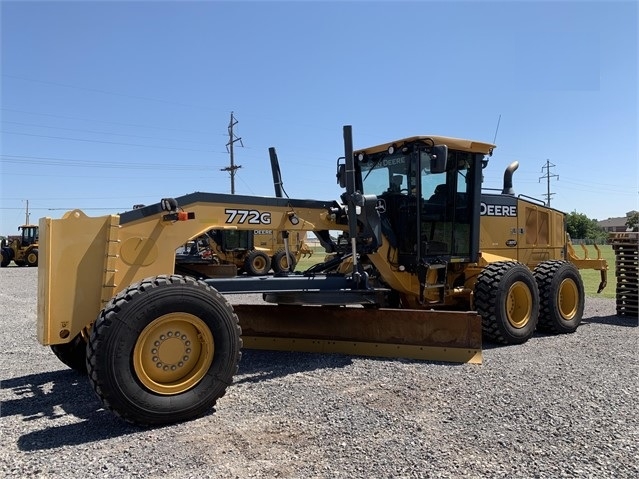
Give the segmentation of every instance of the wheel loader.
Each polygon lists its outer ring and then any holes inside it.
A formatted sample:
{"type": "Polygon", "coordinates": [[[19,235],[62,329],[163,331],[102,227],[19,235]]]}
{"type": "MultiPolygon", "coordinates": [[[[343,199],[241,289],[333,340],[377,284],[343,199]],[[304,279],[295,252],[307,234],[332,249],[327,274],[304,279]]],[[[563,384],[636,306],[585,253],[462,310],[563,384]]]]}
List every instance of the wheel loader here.
{"type": "Polygon", "coordinates": [[[34,267],[38,266],[38,255],[39,257],[38,243],[39,229],[37,225],[22,225],[18,227],[21,235],[10,235],[0,248],[0,267],[7,267],[12,260],[18,266],[30,266],[34,267]]]}
{"type": "Polygon", "coordinates": [[[344,128],[344,157],[337,162],[337,180],[345,190],[338,201],[307,200],[218,194],[198,192],[118,214],[90,218],[79,210],[68,211],[61,219],[40,219],[41,253],[38,281],[38,341],[51,347],[62,363],[88,374],[90,383],[105,407],[125,420],[142,425],[158,425],[187,420],[206,414],[225,392],[237,370],[242,348],[318,352],[478,363],[482,360],[482,338],[501,344],[521,344],[537,330],[570,334],[579,326],[584,308],[584,289],[578,267],[601,270],[601,289],[605,287],[607,264],[601,257],[580,259],[569,251],[563,214],[525,196],[516,196],[511,184],[516,163],[505,171],[503,191],[482,191],[482,175],[495,146],[488,143],[441,136],[416,136],[354,151],[350,125],[344,128]],[[195,277],[175,273],[175,248],[213,229],[241,230],[268,229],[292,233],[310,231],[317,236],[330,259],[296,274],[255,277],[195,277]],[[263,304],[229,304],[231,294],[261,293],[263,304]]]}

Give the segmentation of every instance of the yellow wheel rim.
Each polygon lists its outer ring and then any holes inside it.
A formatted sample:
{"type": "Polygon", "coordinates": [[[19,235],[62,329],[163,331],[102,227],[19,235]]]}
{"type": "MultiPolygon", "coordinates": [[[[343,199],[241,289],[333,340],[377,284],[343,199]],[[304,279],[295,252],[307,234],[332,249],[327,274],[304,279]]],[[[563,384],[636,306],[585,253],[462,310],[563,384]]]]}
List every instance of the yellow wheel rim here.
{"type": "Polygon", "coordinates": [[[266,263],[265,259],[261,256],[258,256],[253,259],[253,265],[256,271],[260,271],[264,269],[266,265],[266,263]]]}
{"type": "Polygon", "coordinates": [[[28,257],[27,255],[27,260],[30,264],[34,264],[37,260],[37,256],[33,253],[29,253],[28,257]]]}
{"type": "Polygon", "coordinates": [[[524,327],[530,320],[532,312],[532,295],[529,288],[525,283],[518,281],[513,284],[509,289],[506,304],[506,313],[509,323],[515,328],[520,329],[524,327]]]}
{"type": "Polygon", "coordinates": [[[561,282],[559,288],[558,305],[561,316],[565,319],[570,320],[574,318],[577,312],[579,299],[579,292],[576,283],[571,279],[566,279],[561,282]]]}
{"type": "Polygon", "coordinates": [[[205,375],[212,364],[214,352],[214,342],[212,333],[206,324],[199,318],[190,314],[181,312],[168,314],[158,318],[148,325],[141,333],[136,343],[133,356],[135,373],[144,386],[156,393],[166,395],[171,395],[185,392],[197,384],[205,375]]]}

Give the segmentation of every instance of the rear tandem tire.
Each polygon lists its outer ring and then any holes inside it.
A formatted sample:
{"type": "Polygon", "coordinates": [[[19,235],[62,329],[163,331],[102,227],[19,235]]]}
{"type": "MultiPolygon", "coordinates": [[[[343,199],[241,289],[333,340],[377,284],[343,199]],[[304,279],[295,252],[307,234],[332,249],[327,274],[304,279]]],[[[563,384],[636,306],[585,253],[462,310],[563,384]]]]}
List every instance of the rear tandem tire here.
{"type": "Polygon", "coordinates": [[[72,369],[81,374],[86,375],[87,371],[86,360],[86,347],[87,343],[82,335],[78,334],[71,342],[63,344],[51,345],[51,349],[60,361],[72,369]]]}
{"type": "Polygon", "coordinates": [[[272,258],[272,266],[274,273],[293,272],[296,264],[295,259],[292,254],[289,253],[287,263],[287,258],[286,251],[282,249],[277,251],[272,258]]]}
{"type": "Polygon", "coordinates": [[[237,370],[241,354],[241,331],[233,308],[222,295],[206,284],[189,277],[172,275],[148,278],[127,288],[112,299],[101,312],[94,326],[89,340],[87,365],[91,384],[104,406],[128,422],[146,426],[174,423],[199,417],[212,409],[217,399],[223,396],[237,370]]]}
{"type": "Polygon", "coordinates": [[[267,275],[271,268],[271,260],[269,256],[264,252],[259,250],[252,250],[247,254],[244,264],[244,269],[248,275],[255,276],[260,276],[267,275]]]}
{"type": "Polygon", "coordinates": [[[502,344],[520,344],[526,342],[534,333],[537,324],[539,311],[539,293],[536,281],[530,269],[524,265],[515,261],[503,261],[490,264],[484,268],[478,277],[475,287],[475,304],[477,312],[482,316],[482,328],[485,339],[502,344]]]}
{"type": "Polygon", "coordinates": [[[540,294],[540,316],[537,328],[539,331],[560,334],[574,332],[581,322],[584,310],[584,288],[581,276],[577,268],[571,262],[559,260],[550,260],[541,263],[535,267],[534,272],[540,294]]]}

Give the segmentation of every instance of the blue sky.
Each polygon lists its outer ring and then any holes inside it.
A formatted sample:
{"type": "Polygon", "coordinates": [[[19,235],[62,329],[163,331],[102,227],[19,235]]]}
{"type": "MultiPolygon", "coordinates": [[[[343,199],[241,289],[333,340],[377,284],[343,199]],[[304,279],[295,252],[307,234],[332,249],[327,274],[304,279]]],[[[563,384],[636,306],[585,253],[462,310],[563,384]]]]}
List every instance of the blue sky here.
{"type": "Polygon", "coordinates": [[[577,211],[597,220],[618,216],[639,208],[638,131],[638,2],[485,2],[263,1],[137,2],[1,2],[1,149],[0,234],[15,234],[29,204],[32,222],[43,216],[60,217],[67,209],[82,208],[89,216],[114,213],[194,191],[230,192],[229,161],[227,128],[232,110],[237,119],[235,156],[237,193],[274,196],[267,148],[276,147],[287,193],[295,198],[338,199],[341,192],[335,181],[335,163],[343,154],[342,125],[352,124],[355,149],[414,135],[433,134],[492,142],[497,130],[497,148],[485,172],[485,187],[500,188],[505,167],[516,159],[521,164],[514,177],[515,192],[543,199],[547,191],[545,161],[551,162],[551,206],[567,212],[577,211]]]}

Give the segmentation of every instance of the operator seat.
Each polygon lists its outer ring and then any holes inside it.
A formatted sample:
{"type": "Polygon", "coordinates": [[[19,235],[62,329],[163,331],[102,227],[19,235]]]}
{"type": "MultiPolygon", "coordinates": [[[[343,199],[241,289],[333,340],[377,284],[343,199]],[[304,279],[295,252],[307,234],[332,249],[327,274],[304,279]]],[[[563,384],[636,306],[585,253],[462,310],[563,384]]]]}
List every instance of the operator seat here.
{"type": "Polygon", "coordinates": [[[412,251],[412,242],[414,242],[415,232],[416,197],[409,196],[406,189],[402,194],[402,185],[404,177],[401,175],[392,175],[389,187],[380,197],[385,202],[385,210],[381,217],[381,223],[382,231],[392,246],[400,249],[400,251],[412,251]]]}
{"type": "Polygon", "coordinates": [[[433,195],[429,198],[428,202],[432,204],[438,204],[445,205],[447,202],[447,193],[448,189],[446,184],[440,184],[436,186],[433,195]]]}
{"type": "Polygon", "coordinates": [[[387,191],[387,193],[401,193],[401,188],[403,181],[403,176],[399,175],[393,175],[391,179],[390,185],[387,191]]]}

